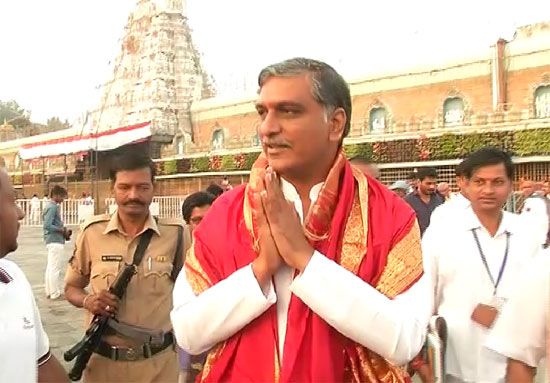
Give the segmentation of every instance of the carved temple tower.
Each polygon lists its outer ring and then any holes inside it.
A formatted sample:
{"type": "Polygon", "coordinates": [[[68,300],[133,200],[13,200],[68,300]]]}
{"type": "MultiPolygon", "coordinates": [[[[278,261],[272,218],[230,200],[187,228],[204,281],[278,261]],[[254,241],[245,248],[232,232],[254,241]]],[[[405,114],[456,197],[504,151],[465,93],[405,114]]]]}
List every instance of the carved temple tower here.
{"type": "Polygon", "coordinates": [[[96,110],[92,112],[89,127],[94,132],[101,132],[151,121],[152,139],[153,147],[170,144],[182,151],[185,144],[190,142],[192,133],[190,115],[190,106],[193,101],[213,96],[213,88],[201,65],[199,54],[192,41],[190,29],[187,22],[185,0],[137,0],[136,8],[130,15],[125,29],[120,54],[115,58],[112,79],[104,85],[100,102],[96,110]]]}

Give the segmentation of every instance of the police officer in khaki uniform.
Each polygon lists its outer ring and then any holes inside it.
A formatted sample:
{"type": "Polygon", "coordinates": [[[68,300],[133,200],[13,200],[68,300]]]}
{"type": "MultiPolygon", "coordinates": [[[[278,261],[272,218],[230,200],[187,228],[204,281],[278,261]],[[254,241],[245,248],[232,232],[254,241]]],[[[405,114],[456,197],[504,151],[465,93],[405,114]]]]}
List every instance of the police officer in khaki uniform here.
{"type": "Polygon", "coordinates": [[[99,346],[90,359],[83,375],[83,382],[177,382],[179,370],[169,313],[172,307],[172,293],[175,278],[183,263],[183,257],[191,242],[188,229],[178,220],[156,220],[149,214],[149,206],[153,198],[155,167],[150,159],[139,154],[127,153],[114,160],[110,176],[114,195],[118,208],[112,216],[106,215],[97,216],[84,224],[77,238],[75,250],[68,267],[65,280],[65,294],[68,301],[76,307],[83,307],[87,312],[87,324],[96,314],[116,317],[99,346]],[[123,297],[120,301],[108,291],[123,263],[131,264],[141,234],[147,230],[153,230],[153,236],[144,256],[123,297]],[[178,238],[182,238],[183,244],[178,244],[178,238]],[[84,289],[90,284],[89,293],[84,289]]]}

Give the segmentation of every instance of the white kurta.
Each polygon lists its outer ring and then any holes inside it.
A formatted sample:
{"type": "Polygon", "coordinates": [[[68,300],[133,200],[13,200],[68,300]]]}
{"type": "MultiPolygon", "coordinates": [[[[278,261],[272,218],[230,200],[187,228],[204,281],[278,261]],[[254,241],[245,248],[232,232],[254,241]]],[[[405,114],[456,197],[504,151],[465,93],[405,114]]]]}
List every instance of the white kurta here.
{"type": "MultiPolygon", "coordinates": [[[[280,356],[284,360],[284,344],[288,311],[291,295],[295,295],[332,326],[345,336],[361,344],[397,365],[405,364],[417,354],[423,344],[427,326],[432,312],[432,306],[429,265],[425,264],[426,273],[404,293],[391,300],[356,276],[316,251],[304,271],[294,278],[294,270],[289,267],[281,267],[274,277],[277,293],[271,284],[268,294],[264,296],[249,265],[242,268],[198,296],[193,293],[184,273],[180,273],[174,287],[174,306],[171,317],[178,344],[189,353],[196,354],[206,351],[219,342],[226,340],[268,309],[272,304],[276,304],[277,312],[280,356]]],[[[300,199],[294,187],[287,182],[283,182],[283,191],[287,200],[292,201],[302,220],[302,207],[300,199]]],[[[320,185],[316,185],[310,193],[312,204],[318,197],[320,185]]]]}
{"type": "Polygon", "coordinates": [[[525,200],[520,216],[522,223],[531,229],[535,238],[541,245],[546,242],[550,219],[544,197],[530,197],[525,200]]]}
{"type": "Polygon", "coordinates": [[[464,218],[466,210],[471,209],[471,203],[463,194],[458,193],[443,204],[438,206],[431,214],[429,228],[435,229],[444,228],[444,229],[455,224],[464,218]]]}
{"type": "Polygon", "coordinates": [[[23,272],[13,262],[0,258],[0,271],[12,279],[9,283],[0,282],[0,348],[1,352],[0,363],[0,382],[32,383],[37,381],[37,368],[39,359],[49,356],[49,343],[48,338],[43,328],[31,287],[23,272]]]}
{"type": "Polygon", "coordinates": [[[516,289],[507,304],[497,321],[486,343],[487,347],[509,358],[521,361],[532,367],[537,367],[546,354],[546,343],[548,334],[550,294],[550,248],[542,251],[540,255],[532,263],[516,284],[516,289]]]}
{"type": "Polygon", "coordinates": [[[492,275],[496,282],[504,258],[507,234],[510,233],[508,259],[495,296],[505,299],[509,297],[516,286],[517,280],[523,268],[537,252],[537,246],[530,236],[518,224],[518,216],[503,211],[503,218],[496,234],[493,238],[480,223],[472,209],[467,209],[464,218],[450,230],[427,230],[422,240],[424,256],[428,258],[431,265],[435,297],[435,312],[445,318],[449,331],[446,358],[446,369],[448,374],[466,382],[500,382],[504,378],[506,361],[504,357],[483,347],[489,331],[471,320],[471,315],[478,303],[490,304],[493,300],[494,286],[483,263],[472,232],[475,229],[492,275]]]}

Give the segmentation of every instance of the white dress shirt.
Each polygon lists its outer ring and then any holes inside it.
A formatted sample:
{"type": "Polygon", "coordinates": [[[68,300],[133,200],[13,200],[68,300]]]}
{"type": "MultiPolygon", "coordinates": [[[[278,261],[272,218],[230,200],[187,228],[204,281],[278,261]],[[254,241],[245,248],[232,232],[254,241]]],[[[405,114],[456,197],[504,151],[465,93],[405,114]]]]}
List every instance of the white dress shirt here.
{"type": "MultiPolygon", "coordinates": [[[[174,306],[171,317],[178,344],[189,353],[198,354],[229,338],[276,303],[280,354],[283,360],[288,309],[292,293],[298,297],[329,324],[345,336],[373,351],[397,365],[405,364],[417,354],[422,346],[432,310],[430,287],[430,276],[426,273],[405,292],[391,300],[358,277],[316,251],[304,271],[294,278],[294,270],[287,266],[280,268],[274,276],[277,293],[271,284],[265,297],[249,265],[242,268],[196,297],[183,272],[178,276],[174,290],[174,306]]],[[[283,192],[287,200],[293,202],[298,213],[303,221],[301,201],[295,188],[283,179],[283,192]]],[[[311,205],[317,200],[321,185],[316,185],[310,192],[311,205]]],[[[424,264],[424,270],[430,270],[429,265],[424,264]]]]}
{"type": "Polygon", "coordinates": [[[436,228],[448,227],[450,225],[455,224],[464,217],[465,211],[471,208],[471,203],[463,194],[459,192],[444,203],[436,207],[432,213],[430,219],[430,223],[429,227],[436,228]]]}
{"type": "Polygon", "coordinates": [[[517,280],[524,266],[537,253],[537,246],[530,235],[519,226],[518,216],[504,211],[500,226],[493,238],[482,225],[472,209],[467,209],[464,218],[457,224],[445,230],[427,230],[422,241],[424,256],[430,259],[435,296],[435,312],[446,319],[448,330],[448,341],[446,355],[446,370],[448,374],[465,382],[500,382],[504,380],[506,361],[504,357],[483,347],[489,330],[471,320],[471,315],[478,303],[491,304],[494,300],[494,287],[484,265],[472,232],[475,229],[493,279],[496,281],[503,262],[508,234],[509,232],[509,244],[508,257],[496,295],[499,299],[504,300],[508,298],[517,285],[517,280]]]}
{"type": "Polygon", "coordinates": [[[550,248],[541,251],[540,256],[536,257],[518,282],[517,287],[498,319],[486,343],[487,347],[498,352],[508,358],[518,360],[532,367],[537,367],[546,354],[546,343],[548,334],[550,289],[550,248]]]}

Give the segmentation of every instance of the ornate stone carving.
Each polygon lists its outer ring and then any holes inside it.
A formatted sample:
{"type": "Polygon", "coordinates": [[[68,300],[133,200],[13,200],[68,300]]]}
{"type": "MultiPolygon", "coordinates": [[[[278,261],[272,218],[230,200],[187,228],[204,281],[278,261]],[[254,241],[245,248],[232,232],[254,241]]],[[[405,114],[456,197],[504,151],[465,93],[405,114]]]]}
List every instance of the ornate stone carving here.
{"type": "Polygon", "coordinates": [[[182,0],[140,0],[128,20],[120,53],[115,60],[113,78],[104,85],[101,101],[93,113],[93,131],[103,131],[148,121],[152,123],[153,135],[173,136],[180,131],[191,135],[190,108],[191,103],[200,98],[210,86],[204,81],[207,77],[202,68],[199,55],[192,42],[190,30],[185,17],[186,3],[182,0]]]}

